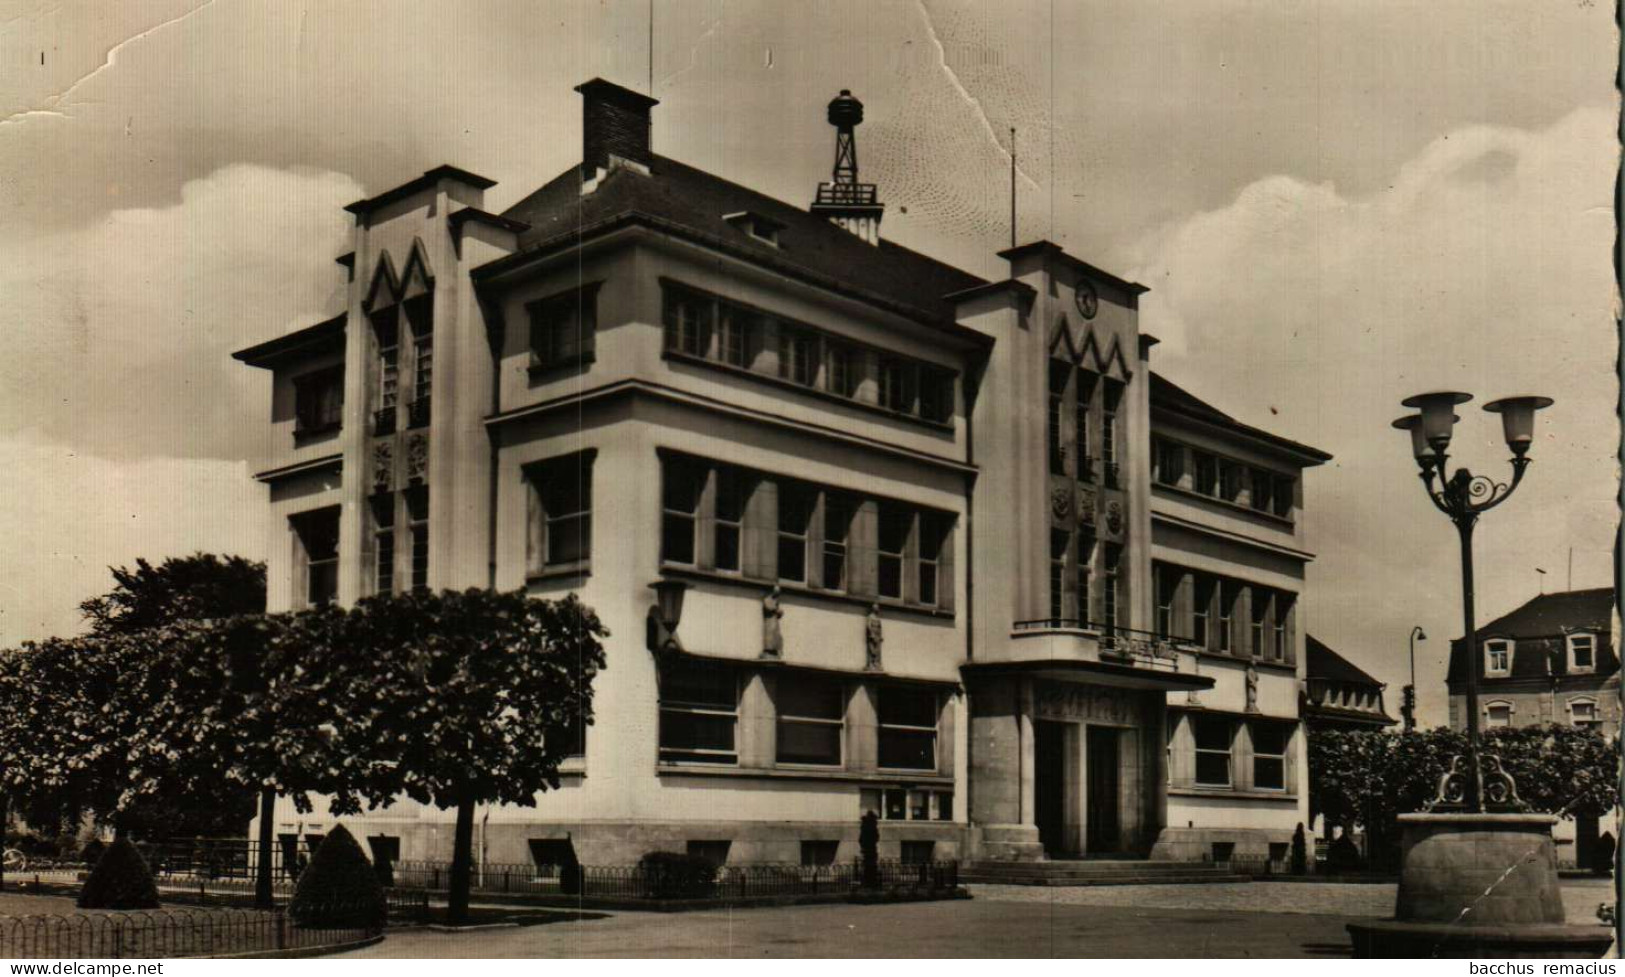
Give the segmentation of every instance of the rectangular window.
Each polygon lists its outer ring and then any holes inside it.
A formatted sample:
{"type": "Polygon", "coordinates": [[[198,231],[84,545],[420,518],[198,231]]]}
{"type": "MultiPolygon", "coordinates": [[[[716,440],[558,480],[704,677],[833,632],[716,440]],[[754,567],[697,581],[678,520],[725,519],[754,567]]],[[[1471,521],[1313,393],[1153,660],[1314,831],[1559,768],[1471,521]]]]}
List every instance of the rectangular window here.
{"type": "Polygon", "coordinates": [[[1254,469],[1251,473],[1251,484],[1250,503],[1252,508],[1259,511],[1270,511],[1272,507],[1272,492],[1274,479],[1270,472],[1254,469]]]}
{"type": "Polygon", "coordinates": [[[793,483],[780,483],[778,487],[778,578],[784,581],[802,583],[807,581],[807,547],[809,526],[814,509],[815,493],[805,486],[793,483]]]}
{"type": "Polygon", "coordinates": [[[1282,593],[1276,597],[1271,624],[1272,633],[1271,648],[1271,657],[1273,661],[1282,662],[1286,661],[1288,648],[1287,621],[1295,599],[1290,595],[1282,593]]]}
{"type": "Polygon", "coordinates": [[[1066,617],[1064,601],[1064,586],[1067,554],[1070,544],[1070,534],[1064,531],[1051,529],[1049,582],[1050,586],[1049,605],[1052,623],[1057,625],[1066,617]]]}
{"type": "Polygon", "coordinates": [[[394,589],[395,533],[395,496],[391,494],[373,496],[370,501],[374,547],[373,593],[388,596],[394,589]]]}
{"type": "Polygon", "coordinates": [[[1118,624],[1118,610],[1121,596],[1119,592],[1120,580],[1120,565],[1121,546],[1113,544],[1105,546],[1102,586],[1102,602],[1103,618],[1102,623],[1108,631],[1115,631],[1118,624]]]}
{"type": "Polygon", "coordinates": [[[670,667],[662,671],[660,685],[659,757],[662,762],[737,764],[736,738],[739,694],[737,673],[730,669],[689,665],[670,667]]]}
{"type": "Polygon", "coordinates": [[[778,711],[776,757],[778,763],[841,766],[844,735],[845,691],[839,682],[788,672],[780,675],[774,697],[778,711]]]}
{"type": "Polygon", "coordinates": [[[1116,488],[1118,481],[1118,468],[1119,462],[1116,420],[1123,384],[1108,379],[1103,393],[1103,408],[1101,426],[1101,453],[1103,483],[1108,487],[1116,488]]]}
{"type": "Polygon", "coordinates": [[[1588,700],[1572,700],[1568,705],[1573,726],[1589,729],[1601,729],[1601,722],[1598,716],[1596,703],[1588,700]]]}
{"type": "Polygon", "coordinates": [[[1237,502],[1241,493],[1244,471],[1244,467],[1227,459],[1219,462],[1220,497],[1226,501],[1237,502]]]}
{"type": "Polygon", "coordinates": [[[831,590],[845,590],[847,586],[848,540],[855,507],[850,499],[834,493],[826,493],[824,500],[824,517],[823,570],[822,587],[831,590]]]}
{"type": "Polygon", "coordinates": [[[1296,480],[1290,477],[1278,476],[1274,479],[1273,494],[1273,511],[1275,515],[1285,518],[1290,517],[1294,506],[1296,485],[1296,480]]]}
{"type": "Polygon", "coordinates": [[[1486,675],[1504,675],[1508,674],[1513,642],[1503,639],[1495,639],[1484,642],[1486,661],[1486,675]]]}
{"type": "Polygon", "coordinates": [[[537,495],[540,510],[541,552],[530,556],[529,565],[538,569],[568,567],[585,563],[590,559],[591,543],[592,457],[587,453],[578,453],[537,464],[526,471],[533,490],[537,495]]]}
{"type": "MultiPolygon", "coordinates": [[[[408,318],[412,325],[413,343],[413,399],[426,405],[429,401],[432,386],[433,360],[432,307],[426,298],[413,299],[408,307],[408,318]]],[[[423,426],[427,424],[426,409],[420,422],[413,426],[423,426]]]]}
{"type": "Polygon", "coordinates": [[[1214,578],[1199,574],[1194,576],[1193,585],[1193,623],[1191,639],[1198,646],[1204,648],[1209,647],[1210,635],[1209,620],[1216,587],[1214,578]]]}
{"type": "Polygon", "coordinates": [[[596,324],[596,285],[589,285],[527,305],[530,327],[529,342],[532,368],[541,370],[592,361],[596,324]]]}
{"type": "Polygon", "coordinates": [[[1234,614],[1240,595],[1240,587],[1229,581],[1223,581],[1220,586],[1219,613],[1217,643],[1219,652],[1228,654],[1232,652],[1233,641],[1234,614]]]}
{"type": "Polygon", "coordinates": [[[1508,727],[1512,725],[1512,708],[1510,704],[1502,702],[1503,703],[1491,703],[1485,706],[1486,722],[1486,727],[1508,727]]]}
{"type": "Polygon", "coordinates": [[[1064,472],[1065,462],[1061,426],[1067,385],[1072,371],[1068,365],[1058,361],[1051,361],[1049,379],[1048,398],[1047,433],[1051,472],[1057,474],[1064,472]]]}
{"type": "Polygon", "coordinates": [[[709,355],[713,300],[682,289],[668,287],[664,293],[665,308],[664,313],[665,344],[667,349],[698,357],[709,355]]]}
{"type": "Polygon", "coordinates": [[[896,505],[883,503],[879,507],[878,548],[878,595],[884,597],[902,600],[905,559],[908,540],[913,527],[914,515],[912,511],[896,505]]]}
{"type": "Polygon", "coordinates": [[[1593,671],[1595,667],[1595,637],[1588,634],[1572,634],[1567,638],[1570,670],[1577,672],[1586,672],[1593,671]]]}
{"type": "Polygon", "coordinates": [[[716,472],[716,489],[714,534],[715,566],[718,570],[736,572],[741,569],[741,554],[744,535],[744,512],[755,480],[745,472],[731,467],[717,467],[716,472]]]}
{"type": "Polygon", "coordinates": [[[952,518],[940,514],[925,512],[919,516],[918,603],[929,606],[939,606],[945,602],[939,592],[940,571],[944,555],[943,549],[948,543],[948,536],[952,523],[952,518]]]}
{"type": "Polygon", "coordinates": [[[693,565],[697,562],[696,539],[699,506],[707,471],[704,465],[689,459],[673,457],[664,459],[662,466],[662,562],[693,565]]]}
{"type": "Polygon", "coordinates": [[[290,520],[303,554],[305,566],[304,597],[306,605],[314,607],[330,603],[336,599],[338,586],[339,507],[331,507],[294,516],[290,520]]]}
{"type": "Polygon", "coordinates": [[[800,845],[800,864],[804,867],[825,867],[834,865],[838,853],[839,842],[835,840],[801,840],[800,845]]]}
{"type": "Polygon", "coordinates": [[[934,422],[945,423],[952,417],[954,404],[954,374],[944,371],[922,366],[919,369],[919,412],[921,417],[934,422]]]}
{"type": "Polygon", "coordinates": [[[780,375],[791,382],[812,387],[816,378],[816,355],[817,337],[809,331],[784,324],[780,330],[780,375]]]}
{"type": "Polygon", "coordinates": [[[760,328],[760,317],[743,309],[720,303],[721,307],[718,340],[718,357],[721,362],[740,368],[748,368],[753,364],[755,350],[759,342],[760,328]]]}
{"type": "Polygon", "coordinates": [[[342,365],[315,371],[298,377],[294,381],[295,392],[296,436],[308,436],[336,431],[341,428],[344,398],[344,369],[342,365]]]}
{"type": "Polygon", "coordinates": [[[846,344],[831,341],[826,343],[828,366],[828,383],[830,392],[849,398],[855,396],[860,378],[861,352],[855,348],[846,344]]]}
{"type": "Polygon", "coordinates": [[[428,588],[429,554],[430,539],[429,530],[428,492],[426,488],[418,487],[407,492],[409,528],[411,547],[410,560],[411,586],[415,591],[428,588]]]}
{"type": "Polygon", "coordinates": [[[1262,790],[1286,790],[1286,757],[1291,739],[1292,727],[1282,723],[1254,722],[1250,727],[1253,749],[1253,787],[1262,790]]]}
{"type": "Polygon", "coordinates": [[[1189,719],[1192,724],[1196,758],[1195,783],[1201,786],[1231,787],[1231,752],[1234,729],[1231,720],[1222,717],[1196,714],[1189,719]]]}
{"type": "Polygon", "coordinates": [[[1091,612],[1091,574],[1093,565],[1095,546],[1095,538],[1087,532],[1079,532],[1077,543],[1077,551],[1075,556],[1076,570],[1075,617],[1083,624],[1089,623],[1091,612]]]}
{"type": "Polygon", "coordinates": [[[1179,570],[1169,567],[1158,567],[1155,579],[1156,587],[1156,633],[1163,637],[1174,636],[1174,601],[1182,574],[1179,570]]]}
{"type": "Polygon", "coordinates": [[[902,413],[916,413],[916,365],[910,362],[891,358],[882,358],[880,366],[881,392],[881,404],[891,410],[902,413]]]}
{"type": "Polygon", "coordinates": [[[900,861],[906,865],[916,865],[929,864],[934,860],[935,842],[930,840],[902,840],[900,844],[900,861]]]}
{"type": "MultiPolygon", "coordinates": [[[[372,314],[372,321],[378,349],[379,369],[378,405],[380,412],[387,411],[392,413],[398,404],[399,394],[399,346],[398,309],[391,307],[372,314]]],[[[390,416],[390,428],[377,433],[386,434],[393,431],[393,416],[390,416]]]]}
{"type": "Polygon", "coordinates": [[[1094,385],[1094,375],[1082,370],[1076,372],[1074,403],[1074,469],[1076,477],[1082,481],[1093,481],[1093,461],[1091,454],[1089,427],[1090,415],[1094,385]]]}
{"type": "Polygon", "coordinates": [[[1209,496],[1218,494],[1218,475],[1219,467],[1218,460],[1214,455],[1193,449],[1194,491],[1209,496]]]}
{"type": "Polygon", "coordinates": [[[1271,600],[1272,593],[1265,588],[1252,587],[1251,594],[1250,634],[1251,638],[1250,651],[1254,658],[1263,658],[1265,654],[1265,637],[1270,626],[1271,600]]]}
{"type": "Polygon", "coordinates": [[[887,685],[879,690],[878,725],[878,745],[879,767],[890,769],[931,770],[936,769],[936,748],[939,702],[935,691],[887,685]]]}
{"type": "Polygon", "coordinates": [[[1172,442],[1158,439],[1155,444],[1156,479],[1160,484],[1177,486],[1183,477],[1184,459],[1184,449],[1182,445],[1172,442]]]}

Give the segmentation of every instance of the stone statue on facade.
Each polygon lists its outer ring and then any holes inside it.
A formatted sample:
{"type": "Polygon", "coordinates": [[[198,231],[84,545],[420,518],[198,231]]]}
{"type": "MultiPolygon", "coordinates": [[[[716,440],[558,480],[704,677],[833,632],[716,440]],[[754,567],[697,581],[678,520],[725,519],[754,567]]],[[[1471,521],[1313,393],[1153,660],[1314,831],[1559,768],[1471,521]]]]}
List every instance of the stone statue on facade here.
{"type": "Polygon", "coordinates": [[[865,669],[873,671],[882,670],[882,649],[883,641],[882,624],[878,604],[872,604],[866,616],[865,633],[866,655],[865,669]]]}
{"type": "Polygon", "coordinates": [[[1249,664],[1245,673],[1246,693],[1246,712],[1255,713],[1259,711],[1258,702],[1258,672],[1253,665],[1249,664]]]}
{"type": "Polygon", "coordinates": [[[763,623],[762,658],[781,658],[783,651],[783,640],[780,622],[784,614],[781,604],[781,589],[776,585],[763,599],[762,604],[763,623]]]}

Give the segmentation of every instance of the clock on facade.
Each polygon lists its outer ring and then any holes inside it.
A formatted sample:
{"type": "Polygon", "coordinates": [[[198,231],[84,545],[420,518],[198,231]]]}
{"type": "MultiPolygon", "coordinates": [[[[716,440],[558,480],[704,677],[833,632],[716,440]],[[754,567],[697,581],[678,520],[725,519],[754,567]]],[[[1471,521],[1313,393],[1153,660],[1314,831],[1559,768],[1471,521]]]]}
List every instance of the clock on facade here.
{"type": "Polygon", "coordinates": [[[1085,280],[1080,280],[1075,287],[1074,297],[1076,306],[1081,316],[1085,319],[1093,319],[1098,312],[1098,295],[1092,284],[1085,280]]]}

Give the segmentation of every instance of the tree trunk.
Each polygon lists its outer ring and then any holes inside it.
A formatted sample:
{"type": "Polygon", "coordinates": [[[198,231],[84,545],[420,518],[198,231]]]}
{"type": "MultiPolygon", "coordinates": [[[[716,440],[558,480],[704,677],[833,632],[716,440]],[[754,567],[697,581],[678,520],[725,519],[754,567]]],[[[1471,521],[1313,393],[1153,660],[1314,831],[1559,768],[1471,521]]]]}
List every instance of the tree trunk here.
{"type": "Polygon", "coordinates": [[[459,800],[455,832],[454,852],[449,885],[447,922],[451,925],[461,925],[467,922],[472,876],[473,846],[473,826],[475,810],[475,801],[471,792],[465,791],[459,800]]]}
{"type": "Polygon", "coordinates": [[[273,849],[274,835],[273,815],[276,796],[274,789],[268,787],[261,790],[257,844],[258,848],[258,859],[256,872],[255,905],[261,909],[270,909],[274,906],[273,887],[274,853],[273,849]]]}

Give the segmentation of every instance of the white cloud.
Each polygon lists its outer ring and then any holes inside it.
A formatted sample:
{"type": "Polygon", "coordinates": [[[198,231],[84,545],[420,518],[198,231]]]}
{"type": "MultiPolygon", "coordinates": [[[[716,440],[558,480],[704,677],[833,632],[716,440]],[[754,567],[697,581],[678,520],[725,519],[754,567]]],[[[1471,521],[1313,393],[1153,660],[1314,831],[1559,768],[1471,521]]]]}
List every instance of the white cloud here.
{"type": "Polygon", "coordinates": [[[12,341],[0,368],[0,405],[10,432],[34,429],[47,438],[111,457],[149,454],[235,458],[252,454],[268,409],[263,376],[230,360],[231,351],[342,308],[341,271],[332,260],[347,248],[349,217],[341,207],[364,194],[345,174],[233,165],[183,184],[180,201],[167,207],[115,210],[88,227],[0,245],[0,328],[12,341]]]}
{"type": "Polygon", "coordinates": [[[1516,498],[1482,520],[1477,534],[1479,624],[1534,595],[1538,565],[1563,587],[1569,546],[1575,547],[1575,586],[1610,586],[1617,449],[1612,196],[1616,157],[1613,111],[1583,108],[1541,131],[1476,126],[1451,131],[1397,170],[1384,190],[1361,197],[1279,175],[1253,182],[1229,206],[1178,222],[1137,243],[1131,259],[1136,277],[1153,287],[1144,304],[1143,327],[1160,338],[1158,370],[1242,419],[1327,449],[1338,458],[1308,478],[1310,544],[1323,555],[1311,570],[1310,629],[1394,686],[1405,683],[1405,635],[1418,622],[1435,637],[1418,667],[1424,707],[1442,719],[1442,665],[1448,639],[1461,633],[1456,537],[1423,496],[1403,436],[1388,429],[1403,396],[1432,389],[1465,389],[1479,396],[1463,410],[1455,462],[1499,477],[1508,471],[1498,422],[1477,408],[1492,397],[1530,392],[1554,396],[1528,478],[1516,498]]]}

